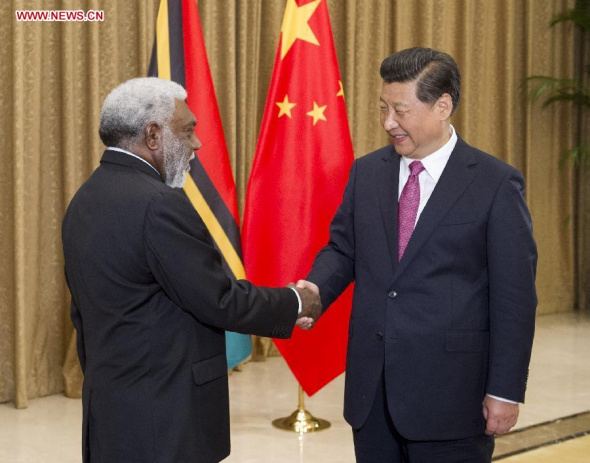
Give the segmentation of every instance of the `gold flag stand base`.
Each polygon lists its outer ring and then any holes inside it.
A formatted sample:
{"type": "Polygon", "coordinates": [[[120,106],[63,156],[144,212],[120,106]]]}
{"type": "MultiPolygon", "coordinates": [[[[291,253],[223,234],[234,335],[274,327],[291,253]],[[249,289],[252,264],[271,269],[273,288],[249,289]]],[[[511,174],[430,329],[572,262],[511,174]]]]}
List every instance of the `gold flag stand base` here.
{"type": "Polygon", "coordinates": [[[301,434],[325,430],[331,426],[330,422],[315,417],[304,408],[304,395],[302,387],[299,385],[299,405],[297,410],[293,412],[290,416],[273,420],[272,424],[277,428],[288,431],[296,432],[301,434]]]}

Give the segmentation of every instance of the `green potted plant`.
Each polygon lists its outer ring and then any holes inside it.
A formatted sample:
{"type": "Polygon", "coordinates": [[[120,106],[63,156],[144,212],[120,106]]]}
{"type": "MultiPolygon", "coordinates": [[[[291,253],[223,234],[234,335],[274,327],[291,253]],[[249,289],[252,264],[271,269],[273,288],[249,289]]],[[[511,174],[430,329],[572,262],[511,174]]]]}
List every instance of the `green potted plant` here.
{"type": "Polygon", "coordinates": [[[585,167],[590,166],[590,146],[588,142],[590,135],[587,125],[590,118],[590,85],[590,45],[588,32],[590,31],[590,0],[576,0],[574,8],[556,15],[550,23],[550,27],[563,23],[572,24],[576,29],[575,46],[577,74],[575,78],[561,78],[539,75],[529,76],[527,82],[531,88],[530,97],[532,104],[542,100],[542,108],[557,104],[565,104],[572,105],[576,112],[576,121],[577,125],[575,146],[564,152],[560,160],[560,165],[570,162],[574,169],[574,191],[573,216],[568,217],[567,223],[574,226],[573,234],[574,246],[573,262],[575,270],[574,277],[574,307],[581,309],[588,308],[588,294],[590,294],[590,266],[586,259],[590,252],[587,247],[589,242],[588,235],[590,231],[590,202],[584,199],[589,186],[584,182],[588,177],[585,167]]]}
{"type": "Polygon", "coordinates": [[[578,77],[572,79],[538,75],[534,75],[526,78],[532,85],[530,97],[533,104],[540,100],[544,100],[542,104],[543,108],[556,104],[572,104],[578,109],[578,120],[579,128],[577,136],[577,145],[565,152],[561,159],[562,163],[569,160],[576,166],[582,166],[588,162],[590,154],[590,146],[584,141],[586,133],[582,126],[584,114],[590,109],[590,89],[588,85],[590,78],[590,64],[585,63],[587,41],[590,28],[590,0],[577,0],[574,8],[556,15],[550,23],[550,28],[560,23],[572,23],[579,32],[580,55],[581,62],[580,71],[578,77]]]}

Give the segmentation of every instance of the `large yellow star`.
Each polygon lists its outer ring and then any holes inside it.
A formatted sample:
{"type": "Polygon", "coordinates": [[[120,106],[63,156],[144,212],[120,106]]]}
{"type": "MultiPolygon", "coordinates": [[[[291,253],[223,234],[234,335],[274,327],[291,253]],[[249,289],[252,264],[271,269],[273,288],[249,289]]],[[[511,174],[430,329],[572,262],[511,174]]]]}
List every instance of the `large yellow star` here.
{"type": "Polygon", "coordinates": [[[276,102],[276,104],[280,109],[278,116],[279,118],[284,115],[285,115],[290,118],[291,118],[291,110],[295,105],[296,107],[296,103],[289,102],[288,95],[285,95],[284,101],[280,102],[276,102]]]}
{"type": "Polygon", "coordinates": [[[314,100],[313,106],[313,110],[310,111],[306,113],[308,116],[313,117],[313,125],[315,126],[319,119],[320,120],[327,121],[326,116],[325,118],[324,112],[327,107],[327,105],[322,106],[318,106],[316,102],[314,100]]]}
{"type": "Polygon", "coordinates": [[[321,0],[316,0],[299,7],[295,0],[287,0],[287,4],[281,29],[282,34],[281,53],[281,59],[283,59],[296,40],[300,39],[319,46],[319,43],[308,22],[318,6],[321,0]]]}

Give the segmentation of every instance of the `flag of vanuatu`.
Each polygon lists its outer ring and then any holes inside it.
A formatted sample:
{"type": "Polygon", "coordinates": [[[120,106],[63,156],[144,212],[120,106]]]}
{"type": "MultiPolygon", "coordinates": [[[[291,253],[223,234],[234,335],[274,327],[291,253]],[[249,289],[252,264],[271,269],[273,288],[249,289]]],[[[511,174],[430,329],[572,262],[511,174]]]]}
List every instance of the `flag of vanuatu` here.
{"type": "MultiPolygon", "coordinates": [[[[224,267],[227,273],[237,279],[246,278],[242,261],[238,212],[234,182],[203,38],[197,6],[195,0],[161,0],[157,19],[156,34],[148,74],[179,83],[188,91],[187,103],[197,120],[196,133],[202,144],[191,164],[184,191],[203,220],[223,258],[224,267]]],[[[226,332],[228,367],[231,368],[243,361],[251,354],[251,343],[248,335],[226,332]]]]}

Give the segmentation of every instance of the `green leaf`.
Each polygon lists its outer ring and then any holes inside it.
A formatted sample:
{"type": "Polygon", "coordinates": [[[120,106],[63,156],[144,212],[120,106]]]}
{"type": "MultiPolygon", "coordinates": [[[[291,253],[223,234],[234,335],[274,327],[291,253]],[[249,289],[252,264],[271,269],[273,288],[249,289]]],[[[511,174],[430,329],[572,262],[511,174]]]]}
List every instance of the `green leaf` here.
{"type": "Polygon", "coordinates": [[[590,160],[590,145],[585,144],[577,146],[563,153],[563,154],[560,158],[559,165],[562,169],[567,163],[571,162],[574,167],[586,166],[590,160]]]}
{"type": "Polygon", "coordinates": [[[550,23],[550,28],[559,23],[572,22],[577,27],[584,31],[590,31],[590,2],[586,0],[577,0],[575,8],[558,14],[554,16],[550,23]]]}
{"type": "Polygon", "coordinates": [[[566,103],[570,102],[580,107],[590,108],[590,89],[577,80],[573,79],[536,75],[526,78],[526,80],[535,84],[530,92],[530,99],[534,105],[542,96],[546,98],[542,106],[546,107],[554,103],[566,103]]]}
{"type": "Polygon", "coordinates": [[[584,107],[590,109],[590,95],[584,94],[580,92],[574,92],[570,93],[565,91],[560,91],[555,94],[547,98],[544,102],[542,106],[544,108],[554,103],[566,103],[570,102],[579,107],[584,107]]]}

